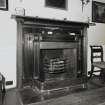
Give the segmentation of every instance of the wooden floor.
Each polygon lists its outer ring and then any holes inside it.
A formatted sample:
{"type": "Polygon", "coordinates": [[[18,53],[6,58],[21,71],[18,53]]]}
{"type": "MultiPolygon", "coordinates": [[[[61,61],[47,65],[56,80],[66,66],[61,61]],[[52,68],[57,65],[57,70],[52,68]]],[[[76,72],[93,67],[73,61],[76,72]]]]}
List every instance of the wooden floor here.
{"type": "MultiPolygon", "coordinates": [[[[81,92],[83,93],[74,94],[61,97],[57,99],[53,99],[49,101],[48,99],[47,104],[45,104],[47,103],[43,101],[42,103],[36,104],[34,105],[105,105],[105,95],[104,96],[103,98],[103,95],[101,95],[100,95],[97,100],[97,96],[93,94],[89,93],[91,92],[84,94],[86,93],[81,92]],[[89,100],[87,99],[92,100],[90,102],[85,100],[89,100]],[[94,102],[98,100],[99,100],[99,102],[94,102]],[[62,104],[59,103],[62,101],[62,104]],[[64,101],[61,100],[65,99],[64,100],[64,101]],[[102,99],[99,99],[100,98],[102,99]],[[82,99],[84,100],[81,100],[82,99]],[[68,104],[69,103],[71,104],[68,104]],[[79,104],[76,104],[77,103],[79,104]]],[[[20,104],[18,100],[17,101],[16,93],[16,89],[14,89],[9,91],[8,91],[3,105],[21,105],[23,104],[20,104]]],[[[105,94],[105,89],[104,87],[103,92],[105,94]]],[[[101,89],[97,91],[99,91],[102,89],[100,88],[101,89]]],[[[101,93],[102,94],[102,90],[101,93]]]]}
{"type": "MultiPolygon", "coordinates": [[[[45,101],[43,101],[39,103],[31,104],[34,105],[105,105],[105,87],[97,85],[95,82],[93,82],[91,83],[95,86],[93,87],[90,86],[92,85],[88,85],[88,89],[83,91],[76,92],[71,94],[68,94],[68,95],[57,98],[55,98],[45,101]]],[[[12,90],[8,90],[5,98],[4,103],[3,105],[21,105],[24,103],[20,103],[17,96],[17,89],[10,89],[12,90]]]]}
{"type": "Polygon", "coordinates": [[[17,89],[10,89],[12,90],[7,90],[6,94],[3,105],[21,105],[18,100],[17,97],[16,93],[17,89]]]}

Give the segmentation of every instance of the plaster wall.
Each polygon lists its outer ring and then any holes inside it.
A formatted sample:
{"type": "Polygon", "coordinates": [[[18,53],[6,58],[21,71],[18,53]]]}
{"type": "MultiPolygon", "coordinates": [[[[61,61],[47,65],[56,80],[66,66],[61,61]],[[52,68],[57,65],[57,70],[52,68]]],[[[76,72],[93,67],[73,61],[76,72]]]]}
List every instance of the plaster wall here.
{"type": "MultiPolygon", "coordinates": [[[[0,72],[5,76],[6,80],[11,81],[11,80],[13,81],[13,85],[9,86],[7,86],[7,88],[11,88],[16,86],[16,53],[17,29],[17,25],[15,20],[13,19],[11,19],[11,15],[16,13],[15,9],[18,8],[24,8],[25,10],[25,15],[28,16],[32,16],[36,17],[36,16],[45,18],[58,19],[62,20],[65,18],[67,18],[67,20],[74,21],[91,22],[91,20],[92,2],[85,6],[83,12],[82,9],[81,0],[68,0],[68,5],[67,10],[62,10],[53,8],[45,7],[45,1],[43,0],[9,0],[9,9],[8,11],[4,11],[0,10],[0,48],[0,72]]],[[[96,25],[94,26],[90,26],[88,30],[88,66],[88,70],[90,70],[90,50],[89,46],[93,44],[99,44],[103,45],[105,51],[105,24],[101,23],[96,23],[96,25]]],[[[98,0],[96,1],[105,2],[105,0],[98,0]]]]}

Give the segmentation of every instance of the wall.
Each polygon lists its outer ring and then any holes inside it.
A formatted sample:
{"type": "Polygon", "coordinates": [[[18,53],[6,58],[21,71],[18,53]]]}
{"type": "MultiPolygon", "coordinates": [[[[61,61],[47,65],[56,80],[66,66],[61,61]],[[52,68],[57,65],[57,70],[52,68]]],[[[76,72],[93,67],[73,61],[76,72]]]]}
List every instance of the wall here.
{"type": "Polygon", "coordinates": [[[26,10],[26,15],[31,16],[37,16],[46,18],[61,19],[61,20],[65,18],[67,18],[69,20],[75,20],[80,21],[84,19],[82,16],[83,15],[82,12],[81,4],[80,0],[68,0],[68,10],[62,10],[53,8],[45,7],[45,5],[44,0],[38,0],[37,2],[33,0],[34,1],[30,0],[33,2],[31,2],[28,0],[27,1],[23,0],[23,2],[22,2],[24,7],[26,10]]]}
{"type": "Polygon", "coordinates": [[[11,18],[11,14],[15,14],[15,9],[16,7],[21,8],[25,8],[27,17],[28,16],[37,16],[46,18],[61,19],[67,18],[69,20],[79,21],[83,20],[82,15],[81,4],[80,0],[68,0],[68,9],[67,11],[63,10],[49,8],[45,8],[44,0],[13,0],[9,0],[9,9],[8,11],[4,11],[0,10],[0,29],[1,27],[0,34],[0,71],[6,78],[6,82],[7,80],[9,81],[13,80],[13,85],[11,86],[6,87],[8,88],[15,87],[16,85],[16,40],[17,32],[16,21],[12,19],[11,18]]]}
{"type": "MultiPolygon", "coordinates": [[[[90,52],[90,47],[89,46],[92,45],[102,45],[103,46],[104,54],[104,61],[105,59],[105,23],[94,23],[97,25],[91,26],[89,27],[88,31],[88,60],[87,58],[88,62],[87,60],[88,64],[88,68],[87,68],[89,72],[91,69],[90,54],[91,50],[90,52]]],[[[84,14],[89,17],[91,23],[92,19],[92,2],[90,2],[84,9],[84,14]]],[[[105,0],[94,0],[96,1],[105,3],[105,0]]]]}
{"type": "MultiPolygon", "coordinates": [[[[91,22],[91,2],[85,7],[83,12],[82,13],[82,8],[81,1],[79,0],[68,0],[68,9],[67,11],[63,10],[56,9],[52,8],[45,7],[44,0],[9,0],[9,10],[7,11],[2,11],[0,10],[0,47],[0,72],[2,72],[6,78],[6,80],[13,80],[13,85],[11,86],[6,87],[8,88],[15,87],[16,85],[16,40],[17,32],[16,21],[13,19],[11,19],[11,14],[15,14],[15,9],[16,7],[21,8],[25,8],[25,15],[30,16],[37,16],[45,18],[50,18],[64,20],[62,19],[67,18],[67,20],[76,21],[80,21],[87,22],[89,16],[91,22]]],[[[105,37],[104,39],[105,28],[104,30],[105,25],[100,23],[97,23],[96,26],[90,26],[90,28],[88,30],[88,42],[89,42],[88,47],[91,43],[92,44],[105,44],[105,37]]],[[[89,47],[87,48],[89,49],[88,54],[88,71],[90,68],[90,51],[89,47]]],[[[103,0],[99,0],[101,1],[103,0]]]]}
{"type": "MultiPolygon", "coordinates": [[[[16,85],[16,24],[15,20],[11,19],[11,13],[13,9],[14,4],[13,0],[9,0],[9,10],[7,11],[0,10],[0,71],[6,78],[6,80],[11,80],[9,81],[13,80],[13,84],[14,83],[12,87],[16,85]]],[[[11,87],[10,85],[9,87],[11,87]]]]}

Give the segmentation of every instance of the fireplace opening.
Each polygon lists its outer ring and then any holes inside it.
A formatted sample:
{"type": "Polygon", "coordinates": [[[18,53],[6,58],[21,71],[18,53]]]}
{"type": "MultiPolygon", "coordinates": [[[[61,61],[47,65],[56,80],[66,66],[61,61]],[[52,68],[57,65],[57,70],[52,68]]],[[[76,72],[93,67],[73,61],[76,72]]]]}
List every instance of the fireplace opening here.
{"type": "Polygon", "coordinates": [[[42,51],[42,52],[41,56],[42,54],[41,60],[42,58],[42,63],[43,67],[42,68],[44,72],[51,73],[60,73],[65,72],[66,67],[65,69],[65,67],[66,59],[63,57],[62,52],[61,50],[46,50],[42,51]]]}
{"type": "Polygon", "coordinates": [[[76,78],[77,64],[77,52],[75,48],[73,49],[74,48],[66,49],[67,48],[63,49],[59,49],[59,46],[58,49],[44,49],[40,51],[40,67],[41,71],[40,74],[40,78],[43,80],[49,80],[54,79],[52,80],[61,79],[72,78],[76,78]],[[43,77],[42,75],[43,73],[43,77]]]}

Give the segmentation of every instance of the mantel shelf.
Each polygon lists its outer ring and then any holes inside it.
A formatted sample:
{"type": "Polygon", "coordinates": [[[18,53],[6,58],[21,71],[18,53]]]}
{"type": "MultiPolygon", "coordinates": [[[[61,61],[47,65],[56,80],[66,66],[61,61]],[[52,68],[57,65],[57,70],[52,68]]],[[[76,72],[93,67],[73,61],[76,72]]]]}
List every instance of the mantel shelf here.
{"type": "Polygon", "coordinates": [[[73,21],[65,20],[53,19],[47,18],[43,18],[36,16],[37,17],[29,16],[25,16],[15,15],[11,15],[11,18],[13,18],[17,20],[18,19],[22,19],[24,21],[37,22],[39,21],[43,23],[57,23],[69,25],[75,25],[79,26],[84,27],[84,26],[89,27],[89,23],[85,22],[73,21]]]}

